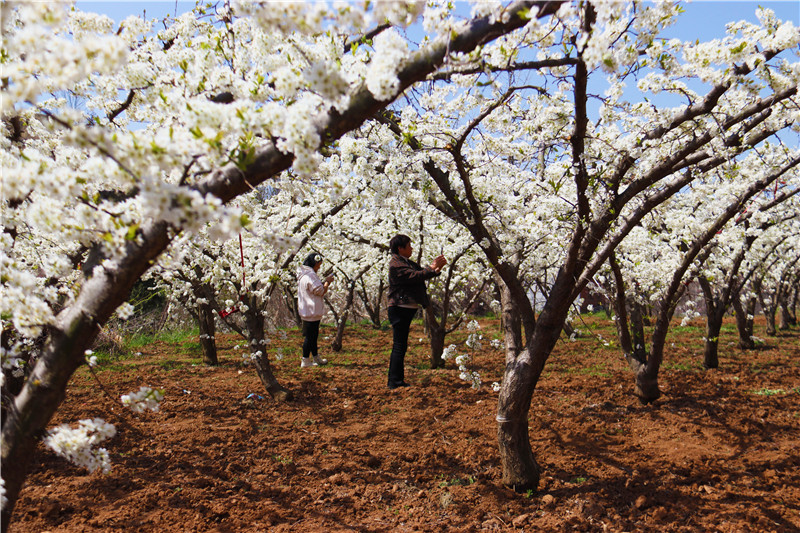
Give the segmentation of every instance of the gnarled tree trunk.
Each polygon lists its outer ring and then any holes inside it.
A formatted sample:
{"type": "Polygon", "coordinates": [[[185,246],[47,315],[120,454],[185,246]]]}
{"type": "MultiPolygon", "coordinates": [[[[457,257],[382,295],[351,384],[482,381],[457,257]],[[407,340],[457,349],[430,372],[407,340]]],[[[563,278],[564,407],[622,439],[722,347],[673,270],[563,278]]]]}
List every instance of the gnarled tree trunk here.
{"type": "Polygon", "coordinates": [[[754,328],[754,316],[757,300],[754,295],[753,297],[748,298],[747,302],[743,304],[740,297],[733,298],[732,302],[735,312],[736,323],[739,336],[739,347],[744,350],[750,350],[755,348],[755,342],[753,338],[754,328]]]}
{"type": "Polygon", "coordinates": [[[428,326],[428,332],[430,340],[430,356],[431,368],[435,369],[444,367],[445,363],[442,357],[444,351],[444,347],[446,336],[446,329],[437,322],[430,305],[426,310],[426,322],[428,326]]]}
{"type": "Polygon", "coordinates": [[[381,329],[381,304],[385,290],[384,281],[383,279],[380,280],[376,291],[374,300],[370,298],[367,289],[366,284],[363,279],[360,280],[361,290],[357,291],[369,319],[374,329],[381,329]]]}
{"type": "Polygon", "coordinates": [[[208,365],[218,365],[217,351],[215,341],[215,313],[210,301],[206,296],[209,292],[213,292],[210,286],[203,284],[203,286],[193,286],[194,295],[198,300],[195,312],[192,314],[197,321],[199,326],[199,338],[203,354],[203,362],[208,365]]]}
{"type": "Polygon", "coordinates": [[[247,308],[244,313],[250,353],[254,355],[253,362],[260,380],[271,397],[279,401],[286,401],[292,398],[293,393],[279,384],[272,371],[266,351],[267,345],[264,326],[264,319],[258,305],[258,299],[254,296],[250,295],[244,298],[247,308]]]}

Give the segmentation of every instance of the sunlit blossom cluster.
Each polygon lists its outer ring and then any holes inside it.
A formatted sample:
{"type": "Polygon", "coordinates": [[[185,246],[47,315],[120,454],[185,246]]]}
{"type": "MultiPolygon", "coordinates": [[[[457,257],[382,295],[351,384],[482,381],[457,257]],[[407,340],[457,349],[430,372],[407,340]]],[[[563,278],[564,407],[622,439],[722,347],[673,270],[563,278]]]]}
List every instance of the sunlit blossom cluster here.
{"type": "MultiPolygon", "coordinates": [[[[442,359],[447,360],[453,359],[458,368],[459,374],[459,378],[470,384],[472,388],[477,389],[481,387],[482,381],[480,373],[469,368],[469,364],[472,360],[472,356],[468,353],[458,353],[458,345],[451,344],[443,350],[442,359]]],[[[471,320],[466,324],[466,328],[469,333],[464,345],[474,353],[481,348],[482,333],[480,331],[480,324],[475,320],[471,320]]]]}
{"type": "Polygon", "coordinates": [[[116,433],[115,427],[100,418],[81,420],[75,429],[64,423],[49,431],[44,440],[45,445],[62,457],[76,465],[88,469],[90,473],[99,470],[104,473],[108,472],[111,467],[108,451],[104,448],[95,448],[96,445],[105,440],[112,438],[116,433]]]}
{"type": "Polygon", "coordinates": [[[135,413],[142,413],[148,410],[155,412],[159,411],[160,405],[164,397],[163,391],[157,389],[153,389],[147,386],[141,386],[138,391],[122,395],[120,399],[123,405],[127,407],[135,413]]]}

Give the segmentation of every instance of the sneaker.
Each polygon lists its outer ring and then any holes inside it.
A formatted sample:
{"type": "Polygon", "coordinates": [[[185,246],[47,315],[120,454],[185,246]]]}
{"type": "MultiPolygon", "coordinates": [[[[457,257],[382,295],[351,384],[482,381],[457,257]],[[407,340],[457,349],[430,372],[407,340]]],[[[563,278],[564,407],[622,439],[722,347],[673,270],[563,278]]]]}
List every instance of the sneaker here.
{"type": "Polygon", "coordinates": [[[315,365],[319,365],[320,366],[325,365],[329,362],[325,359],[320,356],[317,355],[312,357],[315,365]]]}
{"type": "Polygon", "coordinates": [[[316,361],[315,363],[311,358],[304,357],[301,357],[301,368],[312,367],[317,365],[316,361]]]}

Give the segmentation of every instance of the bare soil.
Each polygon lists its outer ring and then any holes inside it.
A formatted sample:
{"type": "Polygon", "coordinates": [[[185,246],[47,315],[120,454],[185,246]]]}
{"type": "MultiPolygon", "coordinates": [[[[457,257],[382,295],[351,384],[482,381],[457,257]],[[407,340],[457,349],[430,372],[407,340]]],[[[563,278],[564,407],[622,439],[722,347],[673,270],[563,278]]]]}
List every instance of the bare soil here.
{"type": "MultiPolygon", "coordinates": [[[[633,377],[617,351],[592,335],[559,343],[534,394],[530,420],[531,444],[544,473],[539,491],[519,494],[502,486],[496,439],[496,398],[490,383],[500,379],[504,356],[486,343],[475,355],[473,367],[482,372],[484,386],[476,391],[460,380],[454,367],[431,371],[421,324],[413,324],[406,374],[412,387],[388,391],[385,381],[392,333],[354,325],[346,334],[344,351],[327,355],[329,366],[299,369],[300,334],[295,330],[269,347],[286,346],[294,354],[274,363],[276,376],[296,394],[292,402],[278,403],[267,397],[252,367],[244,366],[234,336],[219,335],[220,366],[202,366],[196,338],[183,343],[157,343],[141,348],[141,354],[103,364],[97,373],[111,400],[84,367],[73,377],[66,399],[53,424],[100,416],[118,427],[118,435],[106,443],[114,466],[109,474],[88,474],[39,445],[10,529],[14,532],[137,531],[271,531],[282,532],[355,531],[710,531],[729,532],[800,531],[800,341],[795,330],[766,340],[766,346],[754,351],[739,351],[733,325],[727,322],[720,341],[720,370],[702,370],[702,323],[673,330],[660,381],[663,397],[645,407],[632,395],[633,377]],[[118,397],[145,384],[165,390],[161,411],[136,415],[121,409],[118,397]]],[[[605,340],[614,338],[610,323],[599,318],[590,323],[605,340]]],[[[484,339],[499,338],[497,322],[482,321],[484,339]]],[[[323,326],[322,351],[333,329],[323,326]]],[[[464,341],[466,331],[452,337],[464,341]]]]}

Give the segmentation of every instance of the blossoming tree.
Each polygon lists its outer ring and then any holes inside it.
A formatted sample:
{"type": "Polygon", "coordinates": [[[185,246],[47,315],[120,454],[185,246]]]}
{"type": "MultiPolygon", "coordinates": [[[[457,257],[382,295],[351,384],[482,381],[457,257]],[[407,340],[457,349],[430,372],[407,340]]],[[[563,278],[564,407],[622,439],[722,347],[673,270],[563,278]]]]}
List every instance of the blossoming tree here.
{"type": "MultiPolygon", "coordinates": [[[[101,327],[128,298],[131,288],[178,234],[196,232],[212,222],[211,232],[224,239],[233,236],[245,223],[239,210],[225,204],[292,167],[296,175],[310,176],[324,156],[319,152],[390,104],[402,91],[441,69],[452,54],[468,53],[539,18],[551,16],[561,3],[519,1],[490,15],[482,13],[431,38],[420,49],[411,52],[393,27],[409,24],[424,9],[420,2],[391,2],[363,5],[288,4],[280,13],[264,2],[242,2],[207,13],[188,13],[157,30],[153,22],[130,16],[117,27],[110,19],[47,3],[2,3],[4,81],[2,91],[4,192],[3,203],[3,331],[15,338],[3,350],[4,366],[30,353],[31,372],[8,408],[2,427],[2,527],[7,528],[30,458],[29,451],[64,397],[66,384],[101,327]],[[25,240],[57,235],[48,251],[33,262],[25,258],[25,240]],[[40,283],[39,272],[52,282],[40,283]],[[30,344],[41,335],[40,346],[30,344]]],[[[438,5],[427,17],[449,16],[438,5]]]]}
{"type": "MultiPolygon", "coordinates": [[[[619,245],[653,210],[714,169],[774,142],[797,124],[798,30],[789,22],[777,21],[768,10],[760,11],[761,24],[730,24],[727,38],[707,43],[659,39],[656,35],[677,16],[675,5],[563,4],[556,15],[484,47],[481,54],[461,55],[424,90],[408,94],[409,102],[377,117],[386,128],[375,131],[375,150],[385,150],[391,158],[409,161],[392,165],[417,172],[404,174],[402,182],[417,182],[431,204],[468,230],[501,280],[506,352],[505,372],[499,399],[497,419],[504,483],[519,490],[537,487],[540,473],[529,442],[529,407],[535,387],[575,300],[619,245]],[[541,313],[536,316],[520,271],[521,260],[539,250],[554,249],[543,257],[557,257],[557,269],[541,313]],[[645,97],[662,92],[680,96],[675,105],[657,106],[645,97]],[[596,78],[605,78],[606,93],[594,95],[596,78]],[[625,91],[630,80],[637,80],[638,94],[625,91]]],[[[787,149],[782,166],[788,166],[794,155],[787,149]]]]}

